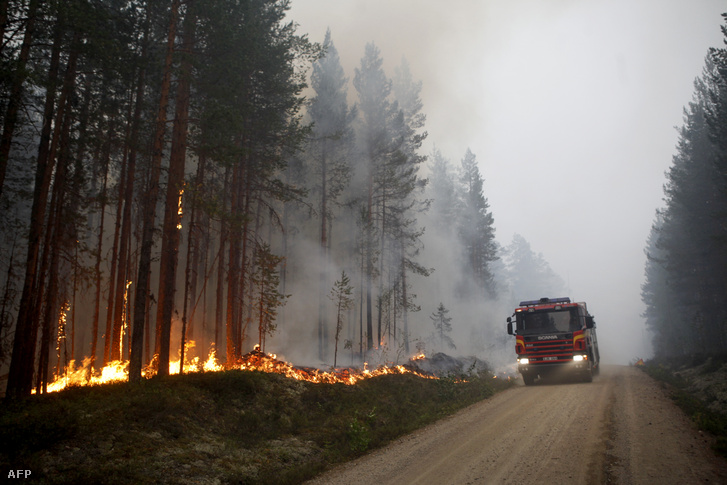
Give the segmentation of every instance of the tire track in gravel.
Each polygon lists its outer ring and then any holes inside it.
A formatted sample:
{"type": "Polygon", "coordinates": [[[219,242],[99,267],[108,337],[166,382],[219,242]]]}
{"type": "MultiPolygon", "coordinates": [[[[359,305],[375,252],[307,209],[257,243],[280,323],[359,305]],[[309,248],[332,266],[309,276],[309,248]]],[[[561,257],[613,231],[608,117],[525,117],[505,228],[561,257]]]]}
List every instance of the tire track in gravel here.
{"type": "Polygon", "coordinates": [[[401,439],[356,461],[342,465],[310,482],[314,484],[488,484],[575,483],[580,484],[727,483],[725,461],[714,456],[709,447],[709,441],[699,434],[654,381],[638,370],[630,367],[608,366],[592,383],[555,383],[510,389],[401,439]]]}

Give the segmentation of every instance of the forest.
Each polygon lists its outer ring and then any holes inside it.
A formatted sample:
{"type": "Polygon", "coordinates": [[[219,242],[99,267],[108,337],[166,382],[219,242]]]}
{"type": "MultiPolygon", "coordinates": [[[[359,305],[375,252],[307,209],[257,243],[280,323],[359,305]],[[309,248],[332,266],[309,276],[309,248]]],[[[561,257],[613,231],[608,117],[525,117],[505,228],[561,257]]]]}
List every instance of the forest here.
{"type": "Polygon", "coordinates": [[[693,356],[723,355],[727,350],[727,244],[727,47],[727,26],[723,25],[722,30],[726,45],[720,48],[711,48],[706,56],[702,74],[695,80],[692,100],[685,108],[676,151],[664,187],[665,206],[657,210],[645,250],[647,257],[642,293],[646,323],[653,336],[654,353],[657,358],[672,359],[693,356]]]}
{"type": "MultiPolygon", "coordinates": [[[[519,234],[504,248],[495,240],[495,218],[490,209],[476,155],[465,147],[456,163],[436,149],[424,154],[426,120],[420,87],[404,58],[391,74],[384,72],[382,54],[373,42],[366,45],[355,72],[345,74],[330,32],[319,43],[297,33],[295,24],[286,18],[290,0],[1,0],[0,5],[1,46],[0,117],[0,363],[10,399],[48,391],[48,384],[71,370],[83,369],[89,379],[111,363],[123,363],[130,382],[152,374],[167,375],[173,363],[214,355],[218,362],[232,365],[255,346],[323,366],[406,357],[420,351],[488,352],[500,347],[502,311],[483,312],[482,308],[510,308],[520,295],[558,295],[565,284],[519,234]]],[[[720,51],[714,52],[713,73],[719,72],[720,51]]]]}

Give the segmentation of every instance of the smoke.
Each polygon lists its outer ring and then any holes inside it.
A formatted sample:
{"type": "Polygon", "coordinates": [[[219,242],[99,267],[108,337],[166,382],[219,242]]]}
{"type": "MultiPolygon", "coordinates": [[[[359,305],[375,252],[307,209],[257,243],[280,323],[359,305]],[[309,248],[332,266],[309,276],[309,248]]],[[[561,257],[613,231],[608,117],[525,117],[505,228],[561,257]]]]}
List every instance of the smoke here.
{"type": "MultiPolygon", "coordinates": [[[[349,77],[361,58],[366,43],[373,41],[381,49],[387,73],[406,56],[414,78],[423,81],[422,97],[429,135],[425,151],[435,144],[448,157],[457,157],[469,146],[477,156],[501,245],[521,233],[565,281],[572,300],[586,301],[597,322],[603,362],[624,363],[650,354],[649,337],[644,327],[640,294],[644,265],[643,250],[656,209],[662,205],[664,173],[670,165],[684,106],[691,100],[694,79],[700,74],[707,48],[722,46],[721,25],[724,2],[708,0],[695,4],[677,1],[521,1],[517,2],[406,0],[387,2],[380,0],[349,1],[309,0],[294,3],[289,15],[312,40],[320,40],[329,26],[346,72],[349,77]]],[[[428,328],[427,319],[440,300],[450,308],[457,340],[470,340],[465,327],[497,329],[512,310],[483,302],[463,304],[451,298],[454,267],[448,250],[456,251],[449,238],[436,239],[427,225],[425,255],[437,271],[416,289],[423,310],[416,315],[418,328],[428,328]]],[[[515,299],[554,295],[513,295],[515,299]]]]}

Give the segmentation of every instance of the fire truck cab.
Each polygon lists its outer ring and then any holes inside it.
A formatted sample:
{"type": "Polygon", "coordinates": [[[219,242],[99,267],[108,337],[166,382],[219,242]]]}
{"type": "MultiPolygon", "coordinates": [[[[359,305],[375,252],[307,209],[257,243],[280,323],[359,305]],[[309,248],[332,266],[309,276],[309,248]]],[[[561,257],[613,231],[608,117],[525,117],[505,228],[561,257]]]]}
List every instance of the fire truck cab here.
{"type": "Polygon", "coordinates": [[[569,297],[543,299],[520,302],[512,317],[507,317],[507,326],[508,334],[515,335],[518,370],[522,374],[525,385],[532,385],[538,376],[542,378],[558,373],[569,373],[578,377],[587,382],[591,381],[594,374],[598,374],[600,360],[594,318],[588,312],[585,302],[572,303],[569,297]]]}

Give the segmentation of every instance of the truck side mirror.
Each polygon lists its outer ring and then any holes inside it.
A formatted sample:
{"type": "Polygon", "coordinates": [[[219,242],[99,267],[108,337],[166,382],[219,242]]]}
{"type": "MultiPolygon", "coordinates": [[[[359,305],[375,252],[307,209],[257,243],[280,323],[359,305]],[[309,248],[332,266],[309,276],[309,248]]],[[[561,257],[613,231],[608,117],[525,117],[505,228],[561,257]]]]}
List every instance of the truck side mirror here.
{"type": "Polygon", "coordinates": [[[586,328],[591,329],[595,327],[595,322],[593,316],[589,316],[586,316],[586,328]]]}
{"type": "Polygon", "coordinates": [[[513,335],[513,332],[512,321],[511,317],[508,317],[507,320],[507,330],[509,335],[513,335]]]}

